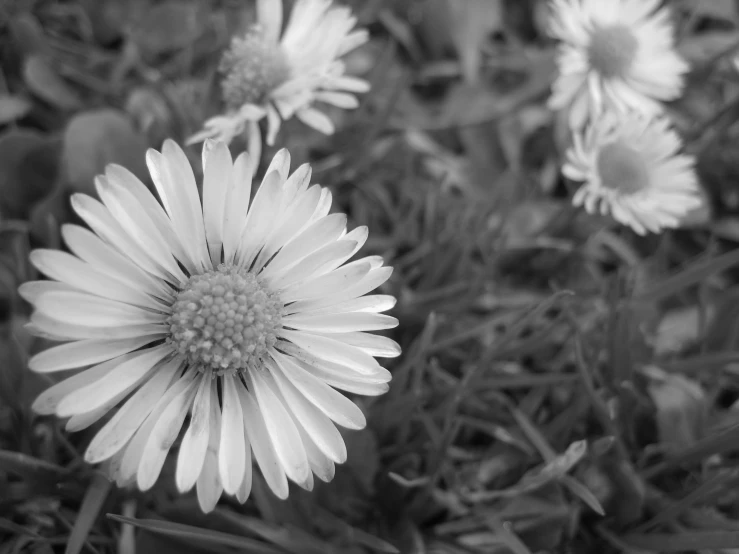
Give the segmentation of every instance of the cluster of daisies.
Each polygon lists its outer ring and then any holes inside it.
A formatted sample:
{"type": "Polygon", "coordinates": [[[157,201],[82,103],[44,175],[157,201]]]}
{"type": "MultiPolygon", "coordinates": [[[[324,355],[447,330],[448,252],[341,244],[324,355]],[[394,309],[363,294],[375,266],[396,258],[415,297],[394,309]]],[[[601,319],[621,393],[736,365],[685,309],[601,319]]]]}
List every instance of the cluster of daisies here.
{"type": "Polygon", "coordinates": [[[559,75],[554,84],[549,106],[566,114],[573,137],[572,145],[567,152],[563,172],[569,179],[584,182],[572,201],[589,211],[612,215],[615,220],[641,234],[679,226],[683,217],[703,203],[692,157],[681,153],[682,142],[665,115],[663,102],[677,99],[682,92],[684,76],[690,67],[675,50],[670,14],[660,0],[551,0],[551,34],[561,41],[558,62],[559,75]]]}
{"type": "Polygon", "coordinates": [[[391,376],[376,360],[400,355],[400,347],[392,339],[369,332],[396,327],[397,319],[383,314],[396,304],[392,295],[368,294],[388,280],[392,271],[378,255],[352,260],[368,238],[366,226],[347,231],[347,216],[331,212],[331,191],[311,182],[311,168],[306,164],[290,172],[290,154],[283,149],[274,156],[255,195],[251,191],[261,149],[260,120],[266,118],[268,144],[273,142],[282,120],[294,116],[323,132],[332,132],[330,119],[313,106],[318,102],[349,108],[358,104],[352,93],[367,91],[368,83],[346,75],[340,57],[368,39],[347,8],[333,6],[330,0],[297,0],[283,32],[282,0],[259,0],[258,24],[232,42],[221,63],[226,114],[209,120],[192,142],[202,141],[203,182],[200,188],[183,149],[167,140],[161,151],[149,150],[146,160],[159,201],[133,173],[113,164],[95,182],[98,199],[78,193],[72,197],[72,207],[89,228],[68,224],[61,229],[68,251],[35,250],[30,262],[49,279],[24,283],[19,293],[35,307],[29,325],[32,332],[57,344],[29,359],[30,369],[43,373],[79,370],[44,391],[33,405],[35,412],[67,418],[66,429],[76,432],[102,422],[85,453],[85,461],[99,464],[118,485],[134,484],[146,491],[157,481],[173,448],[177,449],[174,481],[179,492],[195,489],[202,510],[211,511],[224,493],[246,502],[253,483],[252,457],[266,483],[280,499],[288,496],[290,481],[310,491],[316,478],[328,482],[348,454],[338,426],[356,430],[366,426],[363,411],[341,392],[371,396],[386,393],[391,376]],[[227,144],[242,131],[247,135],[250,149],[233,160],[227,144]]]}

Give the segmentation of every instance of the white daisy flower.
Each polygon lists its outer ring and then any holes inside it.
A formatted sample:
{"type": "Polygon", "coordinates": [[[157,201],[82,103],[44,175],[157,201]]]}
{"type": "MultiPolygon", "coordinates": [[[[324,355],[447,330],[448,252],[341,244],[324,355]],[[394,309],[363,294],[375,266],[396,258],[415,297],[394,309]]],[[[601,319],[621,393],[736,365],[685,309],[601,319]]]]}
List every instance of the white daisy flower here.
{"type": "Polygon", "coordinates": [[[353,30],[357,21],[348,7],[332,7],[332,0],[296,0],[286,27],[282,33],[282,0],[257,0],[257,23],[243,36],[233,38],[231,45],[222,57],[220,68],[223,78],[221,84],[227,112],[206,121],[203,130],[192,137],[188,143],[198,142],[210,137],[229,142],[237,135],[247,131],[249,152],[258,160],[261,149],[261,137],[258,123],[262,118],[267,117],[267,144],[272,145],[283,121],[295,116],[304,123],[326,134],[334,133],[334,125],[328,116],[313,106],[317,101],[347,109],[358,107],[358,100],[354,94],[369,91],[369,84],[361,79],[345,75],[345,65],[339,58],[367,41],[367,30],[353,30]]]}
{"type": "Polygon", "coordinates": [[[559,74],[554,84],[549,106],[553,109],[568,109],[571,128],[579,129],[590,119],[606,110],[622,113],[633,111],[654,116],[663,110],[661,102],[677,98],[683,89],[683,77],[690,67],[675,50],[669,11],[665,8],[659,8],[662,0],[552,0],[551,35],[562,41],[557,62],[559,74]]]}
{"type": "Polygon", "coordinates": [[[182,493],[196,486],[201,509],[212,511],[223,490],[243,503],[251,492],[253,455],[268,485],[280,499],[288,496],[288,479],[310,491],[314,475],[327,482],[334,476],[334,464],[345,462],[347,452],[335,424],[354,430],[365,427],[363,411],[335,389],[358,394],[379,395],[386,392],[391,375],[374,358],[399,356],[400,348],[393,340],[366,332],[395,327],[398,320],[380,313],[396,304],[392,295],[365,295],[386,281],[392,272],[377,255],[347,263],[368,238],[366,226],[347,233],[345,214],[330,214],[330,190],[310,184],[311,170],[306,163],[289,176],[290,153],[278,151],[250,205],[252,161],[246,152],[233,161],[225,143],[206,140],[203,150],[203,201],[201,206],[194,174],[182,149],[166,140],[161,153],[150,149],[146,160],[163,206],[131,172],[112,164],[95,181],[101,201],[78,193],[71,198],[74,209],[92,230],[68,224],[61,231],[71,253],[38,249],[31,254],[32,263],[52,280],[28,282],[20,292],[35,308],[29,327],[36,334],[63,343],[31,357],[29,368],[40,373],[87,368],[47,389],[33,404],[37,413],[69,418],[67,430],[82,430],[117,409],[93,439],[84,456],[89,463],[107,462],[108,473],[121,485],[135,482],[142,491],[153,486],[188,414],[190,418],[177,455],[176,484],[182,493]]]}
{"type": "Polygon", "coordinates": [[[572,199],[576,206],[583,205],[588,212],[600,211],[604,215],[610,213],[618,222],[631,227],[638,233],[659,232],[664,228],[677,227],[685,214],[702,203],[700,191],[694,167],[695,159],[691,156],[679,154],[682,144],[680,138],[665,119],[651,120],[637,115],[623,116],[607,114],[589,127],[585,133],[575,135],[573,145],[567,152],[563,172],[570,179],[585,182],[572,199]]]}

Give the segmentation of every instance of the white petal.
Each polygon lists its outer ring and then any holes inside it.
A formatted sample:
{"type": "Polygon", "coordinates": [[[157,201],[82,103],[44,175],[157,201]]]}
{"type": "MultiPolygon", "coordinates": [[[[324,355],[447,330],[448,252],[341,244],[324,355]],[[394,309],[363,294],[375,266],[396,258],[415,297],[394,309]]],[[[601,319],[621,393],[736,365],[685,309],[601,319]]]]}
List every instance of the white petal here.
{"type": "Polygon", "coordinates": [[[278,458],[288,478],[300,485],[307,482],[311,473],[305,451],[294,423],[290,415],[265,380],[261,372],[255,371],[251,375],[254,391],[270,438],[278,458]]]}
{"type": "Polygon", "coordinates": [[[296,117],[307,125],[327,135],[333,134],[335,130],[335,126],[329,117],[322,112],[313,108],[304,108],[296,111],[296,117]]]}
{"type": "Polygon", "coordinates": [[[152,337],[136,337],[128,339],[92,339],[72,342],[53,347],[34,355],[28,362],[29,368],[34,371],[44,373],[76,368],[95,364],[112,359],[135,350],[157,339],[156,335],[152,337]]]}
{"type": "Polygon", "coordinates": [[[217,402],[216,382],[209,374],[201,377],[198,390],[194,399],[190,423],[183,437],[178,455],[175,482],[180,493],[188,492],[195,484],[203,468],[210,439],[211,422],[210,418],[212,401],[217,402]]]}
{"type": "Polygon", "coordinates": [[[288,150],[282,147],[274,156],[270,164],[265,172],[265,176],[273,171],[277,171],[280,177],[280,182],[284,184],[288,177],[291,160],[290,154],[288,150]]]}
{"type": "Polygon", "coordinates": [[[108,326],[131,325],[154,323],[160,323],[166,321],[166,315],[144,310],[134,306],[79,292],[52,291],[39,296],[36,302],[37,309],[44,312],[53,318],[68,322],[72,324],[86,326],[108,326]]]}
{"type": "Polygon", "coordinates": [[[87,369],[63,380],[50,387],[40,394],[32,404],[32,409],[37,413],[41,415],[49,415],[54,414],[59,402],[66,396],[73,391],[92,383],[102,378],[106,375],[115,367],[119,364],[121,359],[126,356],[130,357],[131,353],[113,360],[110,360],[87,369]]]}
{"type": "Polygon", "coordinates": [[[316,100],[323,102],[345,109],[353,109],[358,107],[359,103],[357,99],[354,95],[340,92],[326,91],[320,91],[315,94],[316,100]]]}
{"type": "Polygon", "coordinates": [[[24,283],[19,287],[18,292],[23,299],[32,304],[36,303],[38,298],[43,294],[50,292],[72,292],[80,290],[68,284],[54,281],[45,281],[31,281],[24,283]]]}
{"type": "Polygon", "coordinates": [[[221,414],[216,395],[210,402],[211,410],[210,419],[209,442],[202,471],[199,476],[197,482],[197,494],[198,502],[203,512],[208,513],[214,509],[223,491],[223,487],[220,481],[218,466],[218,453],[220,436],[221,414]]]}
{"type": "Polygon", "coordinates": [[[356,347],[374,357],[393,358],[401,355],[401,349],[398,343],[386,337],[363,332],[348,332],[346,333],[334,334],[328,337],[356,347]]]}
{"type": "Polygon", "coordinates": [[[274,216],[280,204],[282,182],[278,172],[272,170],[264,179],[256,194],[248,213],[237,252],[236,259],[240,267],[249,268],[257,255],[274,223],[274,216]]]}
{"type": "Polygon", "coordinates": [[[171,383],[176,371],[181,368],[181,360],[176,358],[161,365],[148,382],[142,385],[136,392],[115,414],[95,436],[85,452],[85,462],[92,464],[99,463],[118,453],[128,442],[154,408],[171,383]]]}
{"type": "Polygon", "coordinates": [[[343,333],[355,331],[369,331],[395,328],[398,324],[398,320],[393,317],[380,314],[356,312],[337,314],[298,314],[282,317],[283,326],[305,331],[323,333],[343,333]]]}
{"type": "Polygon", "coordinates": [[[224,142],[214,142],[207,140],[203,146],[203,216],[206,236],[212,263],[215,268],[221,261],[221,250],[224,234],[225,204],[233,166],[230,151],[224,142]]]}
{"type": "Polygon", "coordinates": [[[371,266],[367,263],[350,266],[345,266],[328,273],[301,283],[282,292],[280,296],[284,303],[299,301],[305,302],[311,300],[319,299],[324,300],[328,297],[333,298],[339,298],[337,302],[347,299],[341,296],[358,285],[370,271],[371,266]]]}
{"type": "Polygon", "coordinates": [[[145,447],[155,425],[166,408],[171,404],[172,400],[190,385],[197,372],[190,371],[175,381],[160,398],[154,408],[146,418],[122,452],[113,457],[112,461],[119,465],[117,473],[117,482],[119,486],[123,483],[129,483],[136,475],[145,447]]]}
{"type": "Polygon", "coordinates": [[[342,463],[346,461],[347,451],[342,437],[330,419],[298,390],[283,370],[280,364],[274,364],[273,378],[285,400],[285,404],[294,415],[294,419],[302,426],[322,453],[336,463],[342,463]]]}
{"type": "Polygon", "coordinates": [[[257,18],[260,25],[264,29],[265,37],[269,40],[276,43],[279,39],[282,29],[282,22],[283,18],[282,7],[282,1],[270,0],[257,0],[257,18]]]}
{"type": "Polygon", "coordinates": [[[332,214],[313,223],[281,249],[267,265],[262,274],[265,278],[276,277],[280,276],[283,272],[323,246],[337,240],[346,227],[346,214],[332,214]]]}
{"type": "Polygon", "coordinates": [[[98,176],[95,180],[96,190],[110,212],[127,233],[154,261],[169,278],[175,282],[184,282],[187,278],[177,264],[170,246],[130,192],[117,185],[113,185],[105,176],[98,176]]]}
{"type": "MultiPolygon", "coordinates": [[[[375,289],[390,278],[393,269],[389,267],[380,267],[370,270],[359,282],[333,294],[329,294],[308,300],[300,300],[287,307],[286,313],[291,313],[304,312],[336,305],[361,296],[375,289]]],[[[327,274],[327,276],[318,278],[323,279],[332,274],[327,274]]]]}
{"type": "Polygon", "coordinates": [[[288,484],[284,470],[278,458],[271,440],[261,411],[251,392],[242,386],[238,391],[242,406],[245,428],[250,439],[255,458],[269,487],[276,496],[281,499],[287,499],[289,492],[288,484]]]}
{"type": "Polygon", "coordinates": [[[31,252],[29,258],[31,262],[37,269],[53,279],[94,295],[143,307],[156,307],[160,303],[137,288],[133,288],[118,280],[96,270],[96,268],[74,256],[58,250],[38,249],[31,252]]]}
{"type": "Polygon", "coordinates": [[[365,312],[377,313],[389,310],[395,306],[397,302],[396,298],[390,295],[371,295],[364,296],[350,300],[328,307],[312,310],[306,313],[316,314],[321,313],[327,314],[332,313],[365,312]]]}
{"type": "Polygon", "coordinates": [[[316,186],[302,195],[289,206],[282,216],[278,225],[269,236],[254,265],[254,271],[260,271],[265,263],[272,258],[277,251],[296,236],[299,231],[306,225],[315,209],[320,196],[320,187],[316,186]]]}
{"type": "Polygon", "coordinates": [[[351,401],[294,363],[288,357],[273,351],[273,357],[280,366],[283,372],[283,376],[290,380],[293,385],[309,400],[327,416],[341,426],[351,429],[363,429],[366,425],[366,420],[361,410],[351,401]]]}
{"type": "Polygon", "coordinates": [[[135,175],[125,168],[116,164],[106,165],[106,175],[110,181],[115,183],[129,191],[157,228],[178,260],[185,266],[190,273],[194,273],[197,268],[186,249],[177,235],[171,222],[163,208],[149,190],[135,175]]]}
{"type": "Polygon", "coordinates": [[[269,286],[274,290],[282,290],[289,298],[292,292],[297,290],[307,281],[315,276],[323,266],[337,258],[347,254],[353,250],[355,246],[355,242],[342,240],[327,245],[306,257],[297,264],[290,267],[289,271],[283,272],[281,276],[267,281],[269,286]]]}
{"type": "Polygon", "coordinates": [[[66,243],[74,254],[100,271],[153,296],[169,300],[173,298],[170,288],[161,280],[154,277],[140,268],[128,258],[120,253],[89,230],[77,225],[65,224],[62,228],[62,234],[66,243]]]}
{"type": "Polygon", "coordinates": [[[48,336],[53,336],[60,340],[109,339],[124,339],[148,336],[153,336],[152,340],[163,338],[168,331],[167,323],[153,323],[112,327],[87,326],[75,325],[59,320],[39,311],[35,311],[31,316],[30,320],[37,332],[41,332],[48,336]]]}
{"type": "Polygon", "coordinates": [[[137,483],[140,490],[145,491],[152,487],[158,478],[167,455],[181,428],[197,389],[197,380],[193,379],[182,392],[174,396],[163,411],[153,427],[143,450],[137,473],[137,483]]]}
{"type": "Polygon", "coordinates": [[[248,153],[244,152],[236,158],[233,167],[226,200],[223,243],[224,253],[224,259],[226,263],[232,263],[237,249],[246,219],[251,194],[253,167],[255,163],[248,153]]]}
{"type": "Polygon", "coordinates": [[[169,278],[147,252],[127,234],[125,230],[105,206],[96,200],[86,195],[77,193],[72,195],[70,201],[75,211],[92,229],[96,234],[115,247],[119,252],[127,257],[136,265],[157,278],[165,280],[169,278]]]}
{"type": "Polygon", "coordinates": [[[219,471],[224,490],[229,494],[235,494],[243,480],[246,462],[244,437],[243,416],[237,388],[243,387],[238,379],[230,375],[224,375],[221,379],[223,404],[222,409],[221,434],[219,452],[219,471]]]}
{"type": "MultiPolygon", "coordinates": [[[[334,339],[301,331],[292,331],[281,328],[279,335],[318,357],[338,364],[347,366],[362,374],[374,374],[379,365],[373,357],[358,349],[334,339]]],[[[279,342],[276,347],[282,347],[279,342]]]]}
{"type": "Polygon", "coordinates": [[[171,352],[169,345],[164,345],[137,352],[137,355],[125,360],[109,373],[106,378],[97,381],[74,391],[60,401],[56,412],[59,417],[66,417],[79,413],[91,411],[101,406],[121,391],[131,386],[142,382],[159,361],[171,352]]]}

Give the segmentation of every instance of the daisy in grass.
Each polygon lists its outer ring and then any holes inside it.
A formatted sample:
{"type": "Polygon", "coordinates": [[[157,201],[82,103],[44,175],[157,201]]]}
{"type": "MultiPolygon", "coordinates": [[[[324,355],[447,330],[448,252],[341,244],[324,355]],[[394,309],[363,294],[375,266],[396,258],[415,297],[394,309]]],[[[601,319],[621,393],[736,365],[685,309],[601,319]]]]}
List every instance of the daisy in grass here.
{"type": "Polygon", "coordinates": [[[71,198],[74,209],[92,230],[68,224],[61,231],[71,253],[38,249],[31,254],[32,263],[52,280],[28,282],[20,292],[35,308],[29,327],[40,336],[63,343],[31,357],[30,369],[44,373],[87,367],[48,389],[33,404],[38,413],[68,418],[67,429],[76,432],[111,414],[84,454],[89,463],[103,462],[119,486],[134,482],[144,491],[156,482],[169,451],[190,414],[177,455],[175,483],[182,493],[195,487],[202,510],[212,510],[223,491],[244,502],[252,484],[252,453],[269,487],[280,499],[288,496],[288,479],[310,491],[314,475],[327,482],[334,476],[334,464],[345,462],[347,452],[335,424],[357,430],[366,426],[362,411],[336,389],[363,395],[379,395],[387,391],[390,375],[374,358],[399,356],[400,348],[393,340],[366,332],[395,327],[398,320],[379,313],[394,307],[395,298],[385,295],[364,295],[385,282],[393,271],[376,255],[349,262],[368,238],[366,226],[346,232],[346,215],[330,214],[330,190],[310,184],[311,170],[307,163],[289,175],[290,155],[285,149],[276,154],[250,206],[252,160],[245,152],[233,161],[225,143],[207,140],[203,148],[204,181],[202,207],[194,174],[183,151],[173,141],[166,141],[161,152],[149,150],[146,161],[163,206],[130,171],[112,164],[95,182],[101,201],[79,193],[71,198]]]}
{"type": "Polygon", "coordinates": [[[552,0],[551,35],[562,42],[557,62],[559,71],[549,103],[551,109],[568,109],[571,128],[580,129],[588,119],[606,110],[622,113],[633,111],[654,116],[662,111],[661,102],[677,98],[683,89],[683,76],[690,68],[674,49],[673,31],[668,10],[660,7],[662,0],[552,0]]]}
{"type": "Polygon", "coordinates": [[[358,101],[354,94],[369,91],[369,84],[363,80],[345,75],[345,65],[339,58],[369,40],[367,30],[354,30],[356,19],[347,7],[332,7],[332,0],[297,0],[283,33],[282,0],[257,0],[257,23],[245,35],[233,38],[229,49],[224,53],[220,65],[222,93],[227,112],[207,120],[202,131],[190,138],[189,143],[196,143],[210,137],[229,142],[237,135],[246,131],[249,151],[257,161],[261,150],[260,119],[267,118],[267,144],[273,144],[282,122],[294,116],[304,123],[326,134],[334,133],[334,125],[328,116],[313,106],[318,102],[349,109],[357,107],[358,101]]]}
{"type": "Polygon", "coordinates": [[[664,118],[653,120],[633,114],[628,117],[609,114],[590,126],[584,134],[575,134],[573,146],[567,152],[563,172],[569,179],[585,182],[573,197],[574,205],[583,205],[588,212],[600,211],[604,215],[610,213],[618,222],[631,227],[638,233],[659,232],[666,227],[677,227],[682,217],[701,204],[700,189],[694,169],[694,157],[678,153],[682,145],[680,138],[664,118]]]}

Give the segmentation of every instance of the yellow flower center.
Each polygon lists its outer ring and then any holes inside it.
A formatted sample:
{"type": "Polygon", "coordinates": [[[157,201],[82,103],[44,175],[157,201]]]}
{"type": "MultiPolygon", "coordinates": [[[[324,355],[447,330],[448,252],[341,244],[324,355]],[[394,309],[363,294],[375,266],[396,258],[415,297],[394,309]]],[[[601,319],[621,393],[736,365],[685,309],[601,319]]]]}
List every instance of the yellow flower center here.
{"type": "Polygon", "coordinates": [[[632,31],[626,25],[614,25],[612,26],[596,26],[591,33],[591,39],[588,49],[588,58],[591,67],[605,78],[624,77],[630,69],[635,58],[638,48],[638,42],[632,31]]]}
{"type": "Polygon", "coordinates": [[[604,187],[626,194],[635,193],[650,186],[650,176],[648,167],[643,158],[638,151],[621,142],[613,142],[602,147],[597,156],[596,164],[599,177],[604,187]]]}
{"type": "Polygon", "coordinates": [[[191,276],[177,296],[172,307],[172,314],[169,319],[170,331],[169,341],[176,350],[202,371],[210,369],[216,374],[233,373],[246,370],[257,362],[276,341],[276,331],[281,325],[282,304],[277,294],[270,291],[250,272],[222,265],[216,270],[191,276]]]}
{"type": "Polygon", "coordinates": [[[219,69],[223,77],[221,84],[224,99],[229,109],[237,109],[246,104],[261,104],[265,102],[269,93],[289,78],[290,74],[288,62],[279,44],[267,38],[262,28],[256,24],[242,37],[235,37],[221,59],[219,69]]]}

